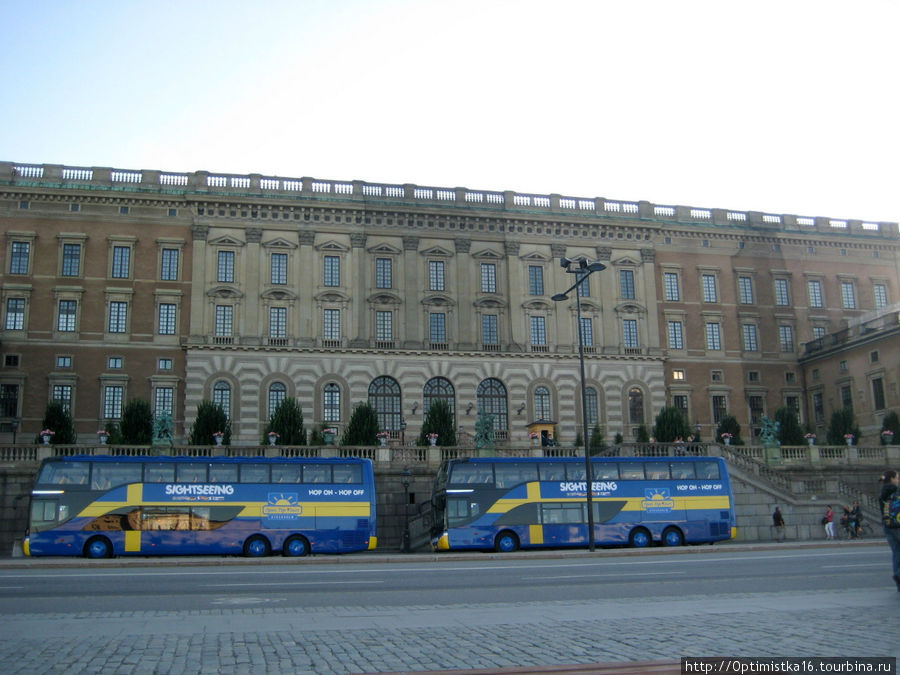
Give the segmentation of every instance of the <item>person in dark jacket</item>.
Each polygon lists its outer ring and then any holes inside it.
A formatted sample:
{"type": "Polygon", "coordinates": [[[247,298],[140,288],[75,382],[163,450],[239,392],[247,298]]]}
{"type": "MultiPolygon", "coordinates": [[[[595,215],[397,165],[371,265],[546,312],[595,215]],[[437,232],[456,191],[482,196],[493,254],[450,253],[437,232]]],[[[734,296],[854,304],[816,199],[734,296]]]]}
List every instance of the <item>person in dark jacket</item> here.
{"type": "Polygon", "coordinates": [[[893,574],[893,579],[897,587],[898,592],[900,592],[900,528],[896,527],[889,527],[887,521],[888,505],[894,495],[898,490],[898,475],[896,471],[892,470],[887,470],[882,477],[882,488],[879,499],[883,514],[884,533],[892,552],[893,574]]]}
{"type": "Polygon", "coordinates": [[[785,537],[785,522],[780,507],[776,506],[773,516],[773,524],[775,537],[776,541],[783,541],[785,537]]]}

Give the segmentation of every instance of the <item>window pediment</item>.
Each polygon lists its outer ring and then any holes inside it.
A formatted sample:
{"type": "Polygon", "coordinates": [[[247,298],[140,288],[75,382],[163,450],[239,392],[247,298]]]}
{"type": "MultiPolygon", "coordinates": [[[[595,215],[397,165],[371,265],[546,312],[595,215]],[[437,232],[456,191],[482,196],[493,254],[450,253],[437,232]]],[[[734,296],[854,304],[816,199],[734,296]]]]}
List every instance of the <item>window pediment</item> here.
{"type": "Polygon", "coordinates": [[[350,296],[347,295],[338,291],[328,290],[315,295],[314,298],[317,302],[328,302],[332,303],[345,302],[350,302],[350,296]]]}
{"type": "Polygon", "coordinates": [[[284,301],[294,301],[298,298],[295,293],[282,289],[269,289],[261,293],[260,297],[267,300],[284,301]]]}
{"type": "Polygon", "coordinates": [[[444,247],[438,246],[432,246],[419,252],[421,255],[429,257],[443,257],[447,258],[451,257],[455,254],[444,247]]]}
{"type": "Polygon", "coordinates": [[[287,249],[296,249],[298,245],[283,238],[275,238],[277,239],[270,240],[261,244],[264,248],[287,249]]]}
{"type": "Polygon", "coordinates": [[[615,312],[623,314],[642,314],[646,312],[646,309],[642,306],[635,303],[621,303],[615,307],[615,312]]]}
{"type": "Polygon", "coordinates": [[[236,288],[231,286],[224,286],[220,285],[212,288],[207,292],[207,296],[212,297],[238,299],[243,298],[243,293],[236,288]]]}
{"type": "Polygon", "coordinates": [[[473,254],[472,253],[472,258],[482,260],[502,260],[506,257],[504,255],[496,251],[489,249],[484,249],[473,254]]]}
{"type": "Polygon", "coordinates": [[[369,296],[367,302],[371,305],[391,305],[398,306],[402,304],[402,300],[397,294],[382,292],[369,296]]]}
{"type": "Polygon", "coordinates": [[[549,303],[543,300],[535,299],[522,304],[523,309],[533,311],[545,311],[549,310],[554,306],[549,303]]]}
{"type": "Polygon", "coordinates": [[[399,255],[403,252],[399,248],[385,243],[381,243],[366,250],[369,254],[383,255],[399,255]]]}
{"type": "Polygon", "coordinates": [[[636,267],[640,266],[640,261],[634,259],[629,257],[624,257],[616,260],[611,263],[615,266],[619,266],[636,267]]]}
{"type": "Polygon", "coordinates": [[[431,294],[422,299],[422,305],[454,307],[456,303],[450,296],[442,294],[431,294]]]}
{"type": "Polygon", "coordinates": [[[486,296],[477,299],[473,304],[476,308],[499,309],[505,309],[507,305],[497,296],[486,296]]]}
{"type": "Polygon", "coordinates": [[[349,251],[349,247],[335,240],[328,240],[316,246],[316,250],[327,252],[336,252],[345,253],[349,251]]]}
{"type": "Polygon", "coordinates": [[[245,242],[231,236],[226,235],[221,237],[216,238],[207,242],[208,245],[215,246],[234,246],[241,247],[245,245],[245,242]]]}
{"type": "Polygon", "coordinates": [[[527,262],[544,263],[550,262],[552,258],[535,250],[520,257],[522,260],[527,262]]]}

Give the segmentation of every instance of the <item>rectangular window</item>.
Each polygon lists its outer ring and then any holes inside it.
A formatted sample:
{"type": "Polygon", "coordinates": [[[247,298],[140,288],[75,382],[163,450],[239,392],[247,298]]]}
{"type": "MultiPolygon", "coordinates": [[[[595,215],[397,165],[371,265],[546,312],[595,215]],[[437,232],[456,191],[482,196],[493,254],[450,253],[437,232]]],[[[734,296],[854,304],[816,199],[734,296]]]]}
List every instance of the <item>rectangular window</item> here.
{"type": "Polygon", "coordinates": [[[813,338],[816,339],[823,338],[826,333],[825,327],[821,326],[813,326],[812,329],[813,338]]]}
{"type": "Polygon", "coordinates": [[[376,340],[381,341],[389,341],[393,340],[393,311],[379,310],[376,313],[376,340]]]}
{"type": "Polygon", "coordinates": [[[178,280],[178,270],[180,253],[179,249],[173,249],[163,248],[161,255],[161,263],[160,276],[161,280],[174,281],[178,280]]]}
{"type": "Polygon", "coordinates": [[[672,379],[675,381],[684,381],[686,376],[684,369],[674,369],[672,372],[672,379]]]}
{"type": "Polygon", "coordinates": [[[434,291],[445,291],[445,269],[443,261],[429,261],[429,290],[434,291]]]}
{"type": "Polygon", "coordinates": [[[284,253],[272,253],[270,261],[270,283],[274,285],[283,285],[287,284],[287,268],[288,256],[284,253]]]}
{"type": "Polygon", "coordinates": [[[160,303],[158,311],[158,333],[161,335],[174,335],[176,332],[176,305],[173,303],[160,303]]]}
{"type": "Polygon", "coordinates": [[[108,332],[113,333],[125,333],[127,324],[127,314],[128,302],[112,301],[109,305],[109,317],[108,332]]]}
{"type": "Polygon", "coordinates": [[[174,408],[173,404],[174,398],[174,391],[172,387],[157,387],[155,391],[155,408],[154,412],[156,416],[165,413],[171,416],[174,416],[174,408]]]}
{"type": "Polygon", "coordinates": [[[820,280],[809,280],[807,284],[809,299],[809,303],[810,307],[820,308],[823,307],[823,303],[822,286],[820,280]]]}
{"type": "Polygon", "coordinates": [[[12,242],[11,247],[11,253],[9,274],[23,275],[28,274],[30,253],[30,242],[12,242]]]}
{"type": "Polygon", "coordinates": [[[499,345],[498,319],[498,315],[482,315],[482,343],[486,345],[499,345]]]}
{"type": "Polygon", "coordinates": [[[5,330],[24,330],[25,306],[25,298],[8,298],[7,302],[5,326],[5,330]]]}
{"type": "Polygon", "coordinates": [[[337,256],[324,256],[324,277],[323,282],[326,287],[337,287],[341,285],[340,272],[340,258],[337,256]]]}
{"type": "MultiPolygon", "coordinates": [[[[577,292],[580,297],[591,297],[590,288],[590,282],[589,277],[588,279],[579,284],[577,288],[577,292]]],[[[588,272],[582,270],[578,270],[575,275],[577,280],[579,281],[588,276],[588,272]]]]}
{"type": "Polygon", "coordinates": [[[851,411],[853,410],[852,390],[850,385],[845,385],[840,387],[840,395],[842,407],[851,411]]]}
{"type": "Polygon", "coordinates": [[[63,254],[61,275],[69,277],[77,277],[80,273],[81,245],[73,243],[67,243],[63,245],[63,254]]]}
{"type": "Polygon", "coordinates": [[[388,289],[392,288],[392,258],[376,258],[376,288],[383,289],[388,289]]]}
{"type": "Polygon", "coordinates": [[[619,276],[621,299],[635,299],[635,295],[634,274],[633,270],[627,269],[621,269],[619,276]]]}
{"type": "Polygon", "coordinates": [[[708,322],[705,326],[706,330],[707,346],[707,350],[721,350],[722,348],[721,342],[720,323],[708,322]]]}
{"type": "Polygon", "coordinates": [[[65,368],[67,369],[72,367],[72,357],[67,355],[60,355],[56,357],[56,368],[65,368]]]}
{"type": "Polygon", "coordinates": [[[123,365],[123,358],[116,356],[109,356],[108,359],[108,363],[107,365],[108,369],[122,369],[123,365]]]}
{"type": "Polygon", "coordinates": [[[742,324],[743,344],[744,351],[759,351],[757,326],[754,324],[742,324]]]}
{"type": "Polygon", "coordinates": [[[581,323],[581,334],[582,346],[586,347],[590,347],[594,345],[593,334],[593,326],[591,318],[582,318],[581,323]]]}
{"type": "Polygon", "coordinates": [[[873,287],[875,307],[877,309],[881,309],[886,308],[888,304],[887,295],[887,288],[885,284],[876,283],[873,287]]]}
{"type": "Polygon", "coordinates": [[[706,302],[713,303],[718,302],[717,295],[717,291],[716,276],[711,274],[702,274],[702,281],[703,301],[706,302]]]}
{"type": "Polygon", "coordinates": [[[754,304],[754,297],[752,279],[752,277],[742,276],[738,278],[739,302],[742,304],[754,304]]]}
{"type": "Polygon", "coordinates": [[[546,345],[546,328],[545,317],[541,316],[529,316],[530,326],[530,340],[532,345],[546,345]]]}
{"type": "Polygon", "coordinates": [[[789,285],[787,279],[775,279],[775,304],[778,306],[790,306],[790,301],[789,285]]]}
{"type": "Polygon", "coordinates": [[[625,319],[623,322],[623,342],[625,348],[639,348],[640,346],[638,332],[638,322],[634,319],[625,319]]]}
{"type": "Polygon", "coordinates": [[[269,337],[274,338],[287,338],[287,307],[269,307],[269,337]]]}
{"type": "Polygon", "coordinates": [[[111,385],[105,387],[104,391],[103,416],[107,419],[120,419],[122,414],[123,390],[122,386],[111,385]]]}
{"type": "Polygon", "coordinates": [[[429,339],[431,343],[443,343],[447,342],[446,323],[446,314],[442,313],[429,313],[429,339]]]}
{"type": "Polygon", "coordinates": [[[327,422],[335,422],[340,421],[340,389],[334,384],[326,385],[324,390],[323,401],[324,420],[327,422]]]}
{"type": "Polygon", "coordinates": [[[799,396],[789,395],[785,397],[785,406],[791,409],[798,414],[798,419],[800,412],[800,401],[799,396]]]}
{"type": "Polygon", "coordinates": [[[680,301],[680,284],[678,274],[674,272],[664,272],[664,292],[666,301],[680,301]]]}
{"type": "Polygon", "coordinates": [[[72,393],[72,389],[71,385],[54,385],[52,389],[52,396],[54,401],[60,402],[65,410],[71,413],[72,393]]]}
{"type": "Polygon", "coordinates": [[[544,295],[543,268],[540,266],[529,266],[528,270],[529,274],[529,291],[531,295],[544,295]]]}
{"type": "Polygon", "coordinates": [[[481,291],[484,293],[496,293],[497,291],[496,264],[491,263],[481,263],[481,291]]]}
{"type": "Polygon", "coordinates": [[[761,423],[761,420],[765,413],[764,406],[764,400],[762,396],[756,395],[750,395],[748,399],[750,415],[750,421],[752,425],[757,425],[761,423]]]}
{"type": "Polygon", "coordinates": [[[815,421],[821,423],[825,421],[824,405],[823,400],[823,394],[820,392],[813,394],[813,409],[815,421]]]}
{"type": "Polygon", "coordinates": [[[680,350],[684,349],[683,332],[683,325],[681,321],[668,321],[668,341],[669,349],[675,349],[680,350]]]}
{"type": "Polygon", "coordinates": [[[714,395],[712,398],[712,402],[713,422],[717,424],[727,415],[727,401],[726,396],[720,395],[714,395]]]}
{"type": "Polygon", "coordinates": [[[873,410],[881,410],[885,409],[885,399],[883,382],[883,378],[876,378],[872,380],[873,402],[873,410]]]}
{"type": "Polygon", "coordinates": [[[125,279],[130,278],[130,255],[131,251],[130,247],[124,246],[113,246],[112,278],[125,279]]]}
{"type": "Polygon", "coordinates": [[[158,370],[163,371],[171,371],[173,368],[173,360],[170,358],[159,358],[158,361],[158,370]]]}
{"type": "Polygon", "coordinates": [[[215,308],[215,336],[224,337],[232,336],[233,326],[233,306],[229,305],[217,305],[215,308]]]}
{"type": "Polygon", "coordinates": [[[323,339],[330,340],[341,340],[341,318],[339,309],[325,309],[323,315],[323,339]]]}
{"type": "Polygon", "coordinates": [[[794,352],[794,335],[792,326],[782,325],[779,328],[779,338],[781,350],[783,352],[794,352]]]}
{"type": "Polygon", "coordinates": [[[235,253],[232,251],[218,251],[217,262],[217,282],[222,283],[234,283],[234,275],[235,253]]]}
{"type": "Polygon", "coordinates": [[[74,332],[76,325],[77,301],[73,300],[59,300],[59,310],[57,328],[58,332],[74,332]]]}
{"type": "Polygon", "coordinates": [[[15,384],[0,384],[0,416],[9,418],[18,417],[19,402],[18,404],[19,385],[15,384]]]}
{"type": "Polygon", "coordinates": [[[842,307],[845,309],[856,309],[855,287],[852,281],[841,281],[841,289],[842,307]]]}
{"type": "Polygon", "coordinates": [[[688,420],[688,396],[681,394],[673,395],[673,407],[679,410],[684,418],[688,420]]]}

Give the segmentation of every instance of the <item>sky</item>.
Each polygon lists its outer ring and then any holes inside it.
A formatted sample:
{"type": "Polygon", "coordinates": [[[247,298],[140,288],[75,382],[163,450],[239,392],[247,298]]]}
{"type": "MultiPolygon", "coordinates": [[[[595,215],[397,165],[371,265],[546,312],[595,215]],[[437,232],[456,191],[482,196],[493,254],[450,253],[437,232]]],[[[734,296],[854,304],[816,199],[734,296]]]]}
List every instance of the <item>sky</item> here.
{"type": "Polygon", "coordinates": [[[0,39],[6,58],[0,100],[0,160],[25,163],[302,177],[520,192],[851,219],[900,222],[900,142],[897,34],[900,18],[898,0],[817,1],[497,0],[267,0],[260,2],[229,0],[0,0],[0,39]]]}

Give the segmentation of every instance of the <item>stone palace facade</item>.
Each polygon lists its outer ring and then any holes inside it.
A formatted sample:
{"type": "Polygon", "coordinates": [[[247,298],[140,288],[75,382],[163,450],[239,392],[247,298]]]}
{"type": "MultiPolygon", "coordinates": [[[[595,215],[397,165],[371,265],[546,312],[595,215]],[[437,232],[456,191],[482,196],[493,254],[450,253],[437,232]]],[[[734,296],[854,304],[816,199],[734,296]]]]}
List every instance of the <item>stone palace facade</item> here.
{"type": "Polygon", "coordinates": [[[258,445],[269,413],[286,395],[299,399],[307,426],[344,427],[356,402],[369,400],[397,443],[417,437],[427,407],[439,397],[450,402],[464,439],[472,435],[479,408],[493,413],[499,443],[526,444],[529,423],[551,421],[562,444],[573,443],[581,427],[581,383],[575,298],[552,300],[576,279],[559,265],[562,257],[600,260],[606,267],[583,283],[581,302],[588,424],[600,426],[608,440],[618,433],[629,439],[666,404],[678,406],[707,440],[723,414],[734,414],[746,431],[783,404],[798,408],[802,420],[823,428],[832,409],[852,405],[865,432],[873,433],[885,411],[898,405],[898,224],[480,190],[195,172],[141,171],[0,162],[0,220],[4,239],[0,257],[0,436],[37,433],[47,400],[58,399],[70,407],[79,434],[89,440],[135,396],[174,416],[179,437],[185,436],[203,398],[221,403],[231,418],[234,445],[258,445]]]}

